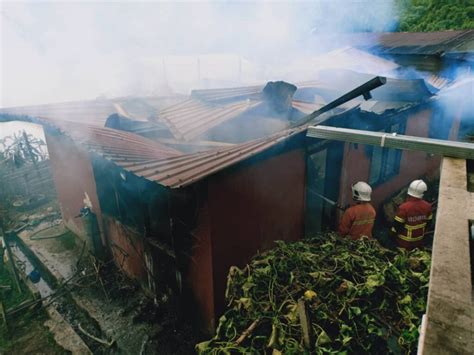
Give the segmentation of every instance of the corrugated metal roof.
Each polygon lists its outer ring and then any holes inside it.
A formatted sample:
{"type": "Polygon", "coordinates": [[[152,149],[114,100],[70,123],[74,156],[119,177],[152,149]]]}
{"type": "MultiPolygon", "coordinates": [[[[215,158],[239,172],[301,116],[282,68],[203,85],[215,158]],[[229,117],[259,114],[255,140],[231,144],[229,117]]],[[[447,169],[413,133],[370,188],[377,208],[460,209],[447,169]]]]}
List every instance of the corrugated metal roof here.
{"type": "Polygon", "coordinates": [[[319,109],[323,106],[323,104],[313,103],[297,100],[293,100],[292,103],[292,107],[306,114],[309,114],[319,109]]]}
{"type": "Polygon", "coordinates": [[[139,162],[117,163],[123,168],[137,175],[171,188],[175,188],[184,187],[262,152],[280,143],[297,134],[306,130],[307,126],[304,126],[276,133],[269,137],[248,142],[225,148],[161,159],[153,159],[143,162],[139,162]]]}
{"type": "Polygon", "coordinates": [[[67,122],[53,122],[52,124],[59,129],[72,138],[74,142],[83,146],[90,151],[94,152],[119,165],[125,163],[134,163],[143,162],[152,159],[175,157],[181,155],[179,151],[165,146],[143,137],[128,132],[107,128],[98,127],[94,125],[79,124],[75,122],[67,122]]]}
{"type": "Polygon", "coordinates": [[[474,52],[474,30],[462,30],[460,31],[415,32],[395,32],[373,33],[358,33],[339,35],[324,36],[324,41],[329,44],[334,43],[338,46],[344,45],[348,45],[360,48],[373,50],[379,53],[391,54],[412,54],[435,55],[446,53],[465,52],[474,52]]]}
{"type": "Polygon", "coordinates": [[[68,122],[62,122],[53,124],[72,138],[75,142],[85,146],[88,150],[96,153],[135,175],[171,188],[178,188],[186,186],[251,157],[272,147],[305,130],[308,125],[279,132],[264,138],[223,148],[190,154],[183,154],[178,151],[134,134],[117,130],[68,122]]]}
{"type": "Polygon", "coordinates": [[[265,85],[257,85],[253,86],[242,87],[228,88],[210,89],[200,90],[193,90],[190,97],[200,99],[206,101],[222,101],[230,99],[243,99],[247,98],[254,99],[260,99],[260,95],[265,85]]]}
{"type": "MultiPolygon", "coordinates": [[[[237,88],[204,90],[196,91],[194,96],[201,99],[191,98],[160,111],[157,118],[166,124],[176,139],[186,141],[191,141],[215,127],[239,116],[249,110],[263,103],[259,91],[263,86],[237,88]],[[227,104],[222,101],[231,99],[235,100],[227,104]]],[[[432,95],[422,80],[388,79],[386,85],[372,92],[375,100],[384,101],[420,101],[432,95]]],[[[358,86],[372,78],[371,74],[362,74],[347,70],[342,71],[338,69],[338,76],[333,70],[326,70],[327,74],[316,80],[297,83],[298,89],[314,89],[331,91],[336,98],[347,91],[347,87],[358,86]]],[[[309,114],[318,109],[326,102],[311,102],[303,100],[293,100],[292,104],[293,108],[305,114],[309,114]]],[[[345,109],[353,107],[353,103],[341,105],[340,109],[345,109]]],[[[297,91],[294,96],[299,96],[297,91]]]]}
{"type": "MultiPolygon", "coordinates": [[[[60,122],[23,116],[17,118],[24,121],[38,123],[51,128],[55,127],[69,136],[77,143],[82,145],[87,149],[100,155],[135,175],[171,188],[177,188],[184,187],[245,160],[281,143],[301,132],[305,131],[308,125],[279,132],[267,137],[227,147],[190,154],[183,154],[178,151],[132,133],[89,125],[80,124],[73,122],[60,122]]],[[[15,116],[10,117],[2,117],[2,121],[15,120],[15,116]]]]}
{"type": "Polygon", "coordinates": [[[177,139],[189,141],[212,128],[222,123],[238,116],[249,109],[255,107],[261,103],[261,101],[245,100],[223,105],[208,103],[194,99],[190,99],[160,111],[158,118],[167,124],[170,130],[177,139]]]}
{"type": "Polygon", "coordinates": [[[426,79],[425,80],[428,84],[435,88],[435,89],[440,90],[447,86],[449,84],[449,80],[443,77],[435,75],[431,75],[426,79]]]}

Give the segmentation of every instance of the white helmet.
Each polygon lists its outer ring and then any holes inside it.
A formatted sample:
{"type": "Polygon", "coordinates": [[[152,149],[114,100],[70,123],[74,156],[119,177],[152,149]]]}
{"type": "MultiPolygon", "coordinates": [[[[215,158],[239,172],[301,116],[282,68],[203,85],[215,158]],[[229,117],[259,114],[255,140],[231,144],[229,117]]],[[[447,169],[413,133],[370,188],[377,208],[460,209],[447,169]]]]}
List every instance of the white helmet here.
{"type": "Polygon", "coordinates": [[[372,189],[367,183],[360,181],[352,185],[352,198],[357,201],[367,201],[365,202],[371,201],[371,197],[372,189]]]}
{"type": "Polygon", "coordinates": [[[426,183],[422,180],[414,180],[409,186],[408,191],[408,195],[409,195],[416,198],[423,198],[424,193],[427,191],[427,187],[426,183]]]}

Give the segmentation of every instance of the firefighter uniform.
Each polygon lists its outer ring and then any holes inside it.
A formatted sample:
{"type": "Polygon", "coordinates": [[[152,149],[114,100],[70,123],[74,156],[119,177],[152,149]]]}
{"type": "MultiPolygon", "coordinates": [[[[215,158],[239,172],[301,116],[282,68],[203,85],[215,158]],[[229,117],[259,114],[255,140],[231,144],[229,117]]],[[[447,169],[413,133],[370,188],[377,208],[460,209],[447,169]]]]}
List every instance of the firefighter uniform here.
{"type": "Polygon", "coordinates": [[[424,245],[424,237],[427,226],[432,220],[432,205],[420,198],[408,196],[407,201],[400,205],[398,212],[394,219],[394,226],[392,230],[396,235],[396,241],[399,247],[400,247],[410,250],[424,245]]]}
{"type": "Polygon", "coordinates": [[[344,213],[339,225],[338,231],[341,236],[349,236],[353,240],[359,239],[363,236],[368,236],[366,237],[372,238],[372,231],[376,215],[376,211],[375,210],[370,203],[366,202],[357,204],[347,209],[344,213]]]}

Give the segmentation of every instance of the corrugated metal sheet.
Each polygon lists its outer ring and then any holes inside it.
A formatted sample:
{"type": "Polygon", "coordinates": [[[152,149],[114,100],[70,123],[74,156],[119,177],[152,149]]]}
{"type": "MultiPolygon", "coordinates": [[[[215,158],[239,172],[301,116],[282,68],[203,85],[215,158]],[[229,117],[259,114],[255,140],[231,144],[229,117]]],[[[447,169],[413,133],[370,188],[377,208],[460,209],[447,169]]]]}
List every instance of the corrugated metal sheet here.
{"type": "MultiPolygon", "coordinates": [[[[132,133],[89,125],[85,125],[72,122],[61,122],[38,118],[18,117],[18,119],[43,125],[50,129],[57,128],[72,138],[76,143],[81,144],[87,149],[100,155],[126,170],[136,175],[158,183],[171,188],[184,187],[262,152],[280,143],[297,134],[306,130],[307,125],[279,132],[267,137],[240,144],[218,149],[184,155],[178,151],[132,133]]],[[[14,120],[15,116],[10,117],[3,117],[3,120],[14,120]]]]}
{"type": "MultiPolygon", "coordinates": [[[[373,98],[379,101],[420,101],[433,95],[427,86],[425,80],[421,79],[410,79],[387,77],[386,84],[376,89],[371,91],[373,98]]],[[[339,70],[329,69],[320,73],[318,81],[314,82],[314,87],[310,81],[305,84],[305,89],[313,88],[319,90],[324,82],[326,87],[331,86],[337,97],[347,92],[348,88],[356,87],[364,83],[373,78],[373,75],[363,73],[359,73],[351,70],[339,70]]]]}
{"type": "Polygon", "coordinates": [[[98,126],[80,124],[73,122],[55,122],[52,124],[58,128],[69,136],[77,143],[84,146],[90,151],[92,151],[117,164],[143,162],[152,159],[174,157],[182,154],[178,151],[137,135],[123,131],[113,129],[97,127],[98,126]]]}
{"type": "Polygon", "coordinates": [[[171,188],[177,188],[186,186],[264,151],[272,147],[305,130],[306,126],[283,131],[266,138],[252,141],[226,148],[191,154],[172,157],[163,159],[154,159],[143,162],[117,162],[121,167],[137,175],[171,188]]]}
{"type": "MultiPolygon", "coordinates": [[[[262,90],[262,86],[240,88],[204,90],[195,91],[194,97],[200,97],[200,99],[192,98],[162,110],[158,113],[158,119],[166,124],[176,139],[186,141],[191,141],[213,128],[227,121],[234,119],[249,110],[263,103],[262,99],[250,99],[251,95],[255,98],[259,98],[258,90],[262,90]],[[227,100],[231,99],[235,100],[230,103],[218,103],[219,100],[227,100]]],[[[386,85],[373,91],[374,99],[380,101],[421,101],[432,95],[426,86],[423,80],[388,79],[386,85]]],[[[339,77],[335,76],[334,70],[329,70],[326,75],[317,80],[297,83],[298,89],[307,89],[314,88],[320,90],[326,90],[334,91],[335,98],[346,92],[348,86],[357,86],[372,78],[371,74],[362,74],[347,70],[339,73],[339,77]]],[[[309,114],[320,108],[324,102],[311,102],[300,100],[293,100],[292,106],[305,114],[309,114]]],[[[343,110],[353,108],[354,103],[342,105],[339,109],[343,110]]],[[[356,101],[361,102],[361,99],[356,101]]]]}
{"type": "Polygon", "coordinates": [[[426,79],[425,80],[428,84],[435,88],[435,89],[440,90],[447,86],[449,84],[449,80],[443,77],[435,75],[432,75],[426,79]]]}
{"type": "Polygon", "coordinates": [[[182,140],[189,141],[212,128],[222,123],[238,116],[244,112],[260,104],[261,101],[244,100],[224,105],[213,104],[190,98],[183,102],[160,111],[159,115],[159,119],[166,123],[175,137],[182,140]]]}
{"type": "Polygon", "coordinates": [[[68,122],[62,122],[53,124],[67,134],[77,143],[113,162],[133,174],[172,188],[184,187],[264,151],[305,130],[306,126],[279,132],[269,137],[224,148],[184,155],[176,150],[159,144],[131,133],[105,128],[68,122]]]}
{"type": "Polygon", "coordinates": [[[243,87],[230,88],[214,89],[196,90],[192,90],[191,97],[207,101],[224,101],[230,99],[243,99],[247,98],[254,99],[260,99],[260,95],[265,85],[257,85],[253,86],[243,87]]]}
{"type": "Polygon", "coordinates": [[[319,109],[324,105],[322,104],[313,103],[297,100],[293,100],[292,103],[293,108],[294,108],[306,114],[309,114],[319,109]]]}
{"type": "Polygon", "coordinates": [[[279,132],[269,137],[224,148],[184,155],[174,149],[166,147],[145,138],[126,132],[111,129],[73,123],[62,123],[56,125],[78,143],[83,145],[89,150],[97,153],[133,174],[172,188],[184,187],[264,151],[305,130],[305,126],[279,132]]]}

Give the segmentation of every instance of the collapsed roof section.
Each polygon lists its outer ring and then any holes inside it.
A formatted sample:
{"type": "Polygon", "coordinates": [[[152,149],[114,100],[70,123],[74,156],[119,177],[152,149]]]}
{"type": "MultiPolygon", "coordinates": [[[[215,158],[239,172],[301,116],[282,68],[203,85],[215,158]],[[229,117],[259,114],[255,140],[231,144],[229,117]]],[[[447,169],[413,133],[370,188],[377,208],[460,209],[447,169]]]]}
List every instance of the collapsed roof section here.
{"type": "Polygon", "coordinates": [[[191,98],[183,102],[164,109],[159,112],[159,120],[165,123],[173,134],[175,138],[180,140],[189,141],[197,137],[212,128],[220,124],[236,117],[248,110],[261,104],[261,101],[247,99],[231,103],[225,104],[208,103],[195,99],[191,98]]]}
{"type": "MultiPolygon", "coordinates": [[[[159,111],[157,120],[165,123],[173,134],[175,138],[179,140],[190,141],[198,139],[211,130],[222,124],[247,115],[253,120],[258,119],[291,119],[292,115],[291,109],[299,110],[291,105],[296,86],[281,81],[279,82],[270,82],[265,85],[233,88],[201,90],[194,90],[188,100],[159,111]]],[[[246,133],[240,132],[244,140],[248,140],[246,133]]],[[[257,126],[258,122],[252,121],[253,126],[257,126]]],[[[246,123],[242,123],[241,128],[246,123]]]]}
{"type": "MultiPolygon", "coordinates": [[[[273,124],[275,130],[262,132],[261,137],[285,128],[285,125],[277,124],[271,120],[282,120],[287,122],[316,110],[345,93],[348,87],[356,87],[369,80],[372,76],[368,74],[362,74],[346,70],[330,70],[322,73],[317,81],[308,81],[296,84],[297,90],[287,95],[290,100],[291,107],[280,109],[271,105],[273,95],[265,96],[264,91],[272,82],[265,86],[259,86],[205,90],[194,91],[189,99],[160,111],[157,118],[157,122],[164,122],[177,140],[190,141],[204,139],[235,143],[240,142],[232,140],[232,132],[239,132],[242,136],[242,141],[258,138],[249,134],[248,126],[252,126],[254,131],[268,122],[273,124]],[[223,128],[220,132],[215,133],[219,126],[223,128]],[[244,122],[247,116],[251,123],[244,122]],[[226,130],[224,124],[228,126],[226,130]]],[[[342,110],[351,109],[360,105],[362,110],[382,114],[387,110],[394,110],[416,105],[432,96],[437,89],[431,85],[427,85],[423,79],[393,79],[389,78],[386,85],[373,92],[373,100],[367,101],[360,99],[355,100],[343,105],[337,109],[339,114],[342,110]]],[[[287,97],[279,98],[278,102],[285,102],[287,97]]]]}

